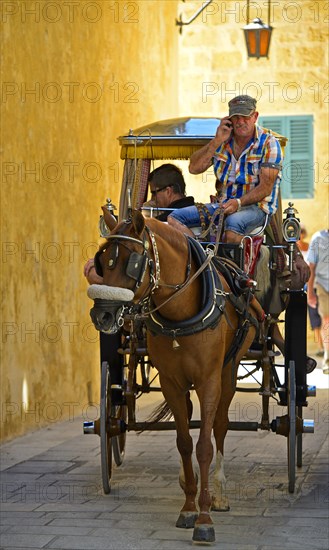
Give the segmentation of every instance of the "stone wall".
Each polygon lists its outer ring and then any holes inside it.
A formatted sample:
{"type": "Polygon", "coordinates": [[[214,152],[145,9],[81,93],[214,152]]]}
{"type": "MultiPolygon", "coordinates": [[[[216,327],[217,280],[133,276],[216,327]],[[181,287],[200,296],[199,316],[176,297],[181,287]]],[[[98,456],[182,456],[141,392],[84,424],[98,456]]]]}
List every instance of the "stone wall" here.
{"type": "Polygon", "coordinates": [[[100,207],[109,195],[118,206],[122,171],[117,138],[128,130],[158,119],[177,116],[178,102],[178,35],[174,25],[177,12],[177,0],[139,1],[54,1],[1,1],[2,40],[2,149],[1,170],[2,201],[1,212],[2,234],[2,329],[1,422],[2,438],[10,438],[45,424],[81,414],[94,417],[98,412],[88,404],[99,400],[99,352],[98,335],[90,323],[87,285],[82,273],[84,261],[95,254],[99,240],[97,226],[100,207]]]}
{"type": "MultiPolygon", "coordinates": [[[[79,415],[94,418],[98,412],[90,404],[99,401],[99,337],[89,321],[89,306],[82,269],[86,259],[94,254],[99,242],[97,225],[100,206],[108,195],[118,205],[122,171],[117,137],[130,129],[161,119],[187,115],[224,115],[227,111],[227,102],[235,93],[246,92],[259,97],[259,109],[262,114],[313,114],[315,142],[315,197],[310,200],[296,200],[295,204],[310,233],[322,227],[328,211],[328,97],[327,2],[272,2],[272,24],[274,28],[269,60],[247,60],[242,28],[245,23],[245,2],[213,2],[192,25],[184,27],[181,37],[173,21],[180,12],[186,20],[200,8],[200,1],[156,0],[78,0],[74,2],[38,0],[0,2],[2,28],[1,51],[2,109],[1,159],[2,291],[1,438],[7,439],[49,423],[79,415]]],[[[206,199],[213,190],[212,179],[207,183],[197,180],[195,196],[206,199]]],[[[265,3],[252,2],[251,18],[261,16],[266,20],[265,3]]]]}

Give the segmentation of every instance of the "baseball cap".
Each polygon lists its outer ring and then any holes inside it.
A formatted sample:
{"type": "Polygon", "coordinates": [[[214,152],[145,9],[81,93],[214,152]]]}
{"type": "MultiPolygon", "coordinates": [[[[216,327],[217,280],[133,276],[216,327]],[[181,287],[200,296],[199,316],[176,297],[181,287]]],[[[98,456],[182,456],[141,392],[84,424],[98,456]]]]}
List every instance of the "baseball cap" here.
{"type": "Polygon", "coordinates": [[[250,96],[246,95],[240,95],[230,100],[228,104],[229,108],[229,118],[235,115],[245,116],[249,116],[249,115],[256,110],[256,100],[250,96]]]}

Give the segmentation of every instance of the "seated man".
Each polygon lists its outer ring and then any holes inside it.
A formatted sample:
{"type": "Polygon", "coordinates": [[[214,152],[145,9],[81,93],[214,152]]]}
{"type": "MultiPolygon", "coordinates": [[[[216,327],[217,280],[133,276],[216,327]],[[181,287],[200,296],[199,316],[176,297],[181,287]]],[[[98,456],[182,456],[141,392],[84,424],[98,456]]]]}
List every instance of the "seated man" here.
{"type": "MultiPolygon", "coordinates": [[[[182,172],[179,167],[168,163],[161,166],[150,172],[148,180],[151,192],[151,200],[142,206],[153,206],[156,208],[173,208],[177,209],[194,205],[194,197],[185,195],[186,187],[182,172]]],[[[89,259],[84,266],[84,275],[90,284],[102,284],[103,278],[97,275],[94,264],[94,259],[89,259]]],[[[161,221],[166,221],[168,216],[169,212],[164,212],[155,217],[161,221]]]]}
{"type": "MultiPolygon", "coordinates": [[[[189,169],[192,174],[198,174],[203,172],[213,165],[217,183],[217,191],[221,195],[217,202],[205,205],[204,213],[205,219],[209,224],[209,218],[219,206],[224,210],[225,218],[224,224],[225,238],[227,242],[237,244],[256,227],[263,226],[269,221],[269,217],[276,212],[281,175],[282,153],[280,145],[277,139],[263,128],[255,124],[259,115],[256,109],[256,100],[249,96],[244,95],[236,97],[229,102],[229,116],[223,117],[214,138],[206,145],[191,155],[189,169]]],[[[170,213],[168,223],[183,232],[192,235],[192,231],[187,228],[200,225],[200,216],[196,205],[170,213]]]]}
{"type": "MultiPolygon", "coordinates": [[[[169,163],[162,165],[151,172],[148,179],[151,193],[151,200],[144,204],[143,206],[152,206],[159,209],[164,208],[180,209],[194,205],[194,198],[191,196],[186,196],[186,186],[182,172],[179,167],[169,163]]],[[[167,221],[168,214],[170,213],[166,211],[155,217],[161,221],[167,221]]]]}

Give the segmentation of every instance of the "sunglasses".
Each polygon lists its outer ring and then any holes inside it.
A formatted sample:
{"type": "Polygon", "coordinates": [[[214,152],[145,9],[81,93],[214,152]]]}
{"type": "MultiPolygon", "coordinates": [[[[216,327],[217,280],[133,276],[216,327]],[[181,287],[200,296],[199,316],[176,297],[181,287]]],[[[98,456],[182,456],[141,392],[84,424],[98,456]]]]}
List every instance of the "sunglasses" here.
{"type": "Polygon", "coordinates": [[[162,191],[168,188],[168,187],[172,187],[171,185],[167,185],[159,189],[157,189],[153,191],[151,191],[151,196],[153,196],[162,191]]]}

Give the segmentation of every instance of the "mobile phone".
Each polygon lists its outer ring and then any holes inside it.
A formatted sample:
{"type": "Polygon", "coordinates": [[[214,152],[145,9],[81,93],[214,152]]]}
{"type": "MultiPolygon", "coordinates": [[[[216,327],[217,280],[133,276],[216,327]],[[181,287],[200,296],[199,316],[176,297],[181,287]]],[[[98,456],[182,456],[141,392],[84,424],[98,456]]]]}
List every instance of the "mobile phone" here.
{"type": "Polygon", "coordinates": [[[233,125],[231,121],[230,120],[226,120],[224,124],[230,129],[233,129],[233,125]]]}

